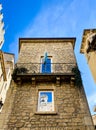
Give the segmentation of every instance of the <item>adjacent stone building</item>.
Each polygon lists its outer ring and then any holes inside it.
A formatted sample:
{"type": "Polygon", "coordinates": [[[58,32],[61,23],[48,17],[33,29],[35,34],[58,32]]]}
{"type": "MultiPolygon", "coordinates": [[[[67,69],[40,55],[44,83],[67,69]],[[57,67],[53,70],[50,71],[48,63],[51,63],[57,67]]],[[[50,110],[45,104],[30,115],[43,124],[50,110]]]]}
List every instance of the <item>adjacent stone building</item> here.
{"type": "Polygon", "coordinates": [[[96,114],[92,115],[92,117],[95,129],[96,129],[96,114]]]}
{"type": "Polygon", "coordinates": [[[87,61],[88,64],[92,73],[95,83],[96,81],[96,29],[85,29],[83,33],[82,41],[81,48],[80,52],[84,54],[85,54],[87,61]]]}
{"type": "Polygon", "coordinates": [[[11,75],[13,71],[14,67],[14,54],[9,53],[5,53],[1,51],[0,52],[0,112],[1,112],[3,104],[4,104],[6,97],[7,92],[10,85],[11,79],[12,79],[11,75]]]}
{"type": "Polygon", "coordinates": [[[13,80],[8,91],[7,98],[0,116],[0,130],[94,130],[94,128],[92,120],[84,91],[81,80],[80,73],[78,69],[74,53],[75,38],[19,38],[19,57],[17,62],[12,76],[13,80]]]}

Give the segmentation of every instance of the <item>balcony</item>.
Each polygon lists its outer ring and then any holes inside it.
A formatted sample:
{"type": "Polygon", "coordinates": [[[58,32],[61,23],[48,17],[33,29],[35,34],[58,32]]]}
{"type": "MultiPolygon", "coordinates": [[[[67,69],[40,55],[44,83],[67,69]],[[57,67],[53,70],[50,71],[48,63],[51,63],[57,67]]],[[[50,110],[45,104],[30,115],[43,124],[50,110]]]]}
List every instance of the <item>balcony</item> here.
{"type": "Polygon", "coordinates": [[[52,79],[56,79],[57,76],[62,77],[64,79],[68,77],[74,76],[74,72],[73,74],[72,69],[76,67],[76,64],[74,63],[56,63],[48,64],[44,63],[46,64],[38,63],[17,63],[15,66],[15,68],[13,73],[13,77],[16,81],[17,78],[28,79],[32,79],[32,77],[37,77],[35,78],[41,81],[43,78],[43,80],[46,79],[44,80],[52,79]],[[15,75],[15,79],[14,77],[15,75]]]}
{"type": "Polygon", "coordinates": [[[28,75],[33,74],[31,75],[36,74],[56,74],[57,73],[59,74],[70,73],[68,74],[72,73],[72,68],[73,68],[77,65],[74,63],[75,64],[71,63],[54,63],[48,64],[44,63],[46,64],[38,63],[17,63],[15,66],[15,68],[18,68],[19,72],[18,70],[17,74],[30,74],[28,75]]]}

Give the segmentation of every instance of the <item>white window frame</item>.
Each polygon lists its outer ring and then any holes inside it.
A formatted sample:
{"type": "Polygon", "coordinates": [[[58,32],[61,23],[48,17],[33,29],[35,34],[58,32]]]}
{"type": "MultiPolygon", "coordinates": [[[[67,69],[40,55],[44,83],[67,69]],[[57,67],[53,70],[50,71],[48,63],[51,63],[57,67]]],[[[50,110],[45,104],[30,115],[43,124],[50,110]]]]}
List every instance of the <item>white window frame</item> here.
{"type": "Polygon", "coordinates": [[[47,91],[40,90],[38,93],[38,106],[37,111],[40,112],[54,112],[55,108],[54,110],[54,91],[52,90],[47,90],[49,91],[45,90],[47,91]],[[42,93],[42,92],[46,93],[51,92],[52,94],[52,103],[47,103],[49,102],[45,103],[40,103],[41,97],[40,93],[42,93]]]}

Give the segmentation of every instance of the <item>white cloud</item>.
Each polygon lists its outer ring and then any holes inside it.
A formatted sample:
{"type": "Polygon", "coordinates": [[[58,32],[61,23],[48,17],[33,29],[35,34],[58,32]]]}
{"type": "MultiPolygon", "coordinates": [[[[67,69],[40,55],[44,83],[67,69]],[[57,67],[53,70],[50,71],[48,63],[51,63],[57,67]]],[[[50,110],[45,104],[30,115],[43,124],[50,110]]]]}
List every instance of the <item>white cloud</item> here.
{"type": "MultiPolygon", "coordinates": [[[[25,29],[22,32],[20,36],[25,37],[55,37],[53,36],[62,37],[71,36],[75,35],[75,36],[79,35],[79,31],[83,31],[83,29],[89,26],[89,29],[92,22],[93,24],[94,22],[93,26],[95,26],[96,17],[94,9],[90,8],[90,0],[82,0],[79,2],[76,0],[74,0],[70,2],[70,0],[68,2],[64,1],[63,2],[60,0],[59,2],[56,0],[56,1],[49,4],[43,7],[40,12],[39,11],[37,17],[34,18],[34,23],[32,18],[32,22],[30,22],[30,25],[26,25],[25,29]],[[89,24],[89,20],[90,22],[89,24]]],[[[95,0],[91,1],[93,2],[95,0]]]]}
{"type": "Polygon", "coordinates": [[[68,5],[65,4],[65,1],[61,3],[57,4],[58,3],[50,5],[47,8],[45,7],[39,12],[37,16],[34,20],[34,24],[33,21],[31,25],[31,22],[29,26],[24,32],[24,36],[32,36],[30,37],[38,36],[36,37],[45,36],[54,36],[63,37],[75,35],[77,36],[77,33],[79,33],[79,31],[83,31],[83,29],[93,27],[91,26],[95,26],[96,28],[95,20],[96,22],[96,14],[93,8],[90,9],[90,4],[89,0],[86,1],[82,0],[79,2],[76,0],[71,1],[73,2],[68,3],[68,5]]]}
{"type": "Polygon", "coordinates": [[[2,10],[2,4],[0,4],[0,10],[2,10]]]}
{"type": "Polygon", "coordinates": [[[41,13],[40,11],[38,15],[35,19],[33,24],[33,21],[31,25],[31,22],[30,24],[24,32],[24,36],[32,36],[30,37],[34,36],[32,37],[37,36],[37,37],[40,36],[64,36],[66,33],[67,28],[66,24],[67,20],[66,15],[67,17],[66,11],[67,7],[64,7],[65,2],[60,3],[62,4],[59,3],[59,5],[50,5],[50,6],[46,8],[46,7],[41,10],[41,13]]]}
{"type": "MultiPolygon", "coordinates": [[[[55,3],[54,0],[51,3],[45,4],[41,10],[39,11],[37,15],[34,19],[32,17],[32,20],[29,25],[26,25],[23,31],[20,30],[21,33],[18,33],[17,37],[16,35],[14,40],[10,45],[10,50],[13,50],[13,45],[14,47],[14,51],[16,52],[15,48],[16,49],[18,50],[17,45],[19,43],[15,43],[17,42],[19,37],[71,37],[69,36],[73,37],[75,36],[79,39],[77,44],[75,45],[77,46],[76,49],[78,49],[78,53],[79,51],[78,45],[81,43],[80,38],[83,31],[83,29],[88,28],[96,27],[96,7],[92,8],[93,6],[91,5],[95,5],[96,2],[93,0],[80,0],[78,3],[78,0],[68,0],[67,2],[65,1],[59,0],[61,1],[55,0],[55,3]],[[92,4],[93,3],[95,4],[92,4]]],[[[76,51],[77,53],[77,50],[76,51]]],[[[17,53],[16,54],[17,56],[17,53]]]]}

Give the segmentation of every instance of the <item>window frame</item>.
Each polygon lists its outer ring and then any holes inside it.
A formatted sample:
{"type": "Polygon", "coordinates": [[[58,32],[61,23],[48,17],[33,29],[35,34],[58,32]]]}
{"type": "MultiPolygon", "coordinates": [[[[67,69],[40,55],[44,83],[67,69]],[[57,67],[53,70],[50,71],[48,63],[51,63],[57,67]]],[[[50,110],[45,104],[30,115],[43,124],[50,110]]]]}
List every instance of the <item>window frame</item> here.
{"type": "MultiPolygon", "coordinates": [[[[55,112],[55,108],[54,99],[54,90],[39,90],[38,93],[38,103],[36,104],[38,104],[37,108],[37,112],[45,113],[54,112],[55,112]],[[52,107],[52,110],[48,110],[50,109],[43,111],[45,110],[39,110],[41,109],[40,106],[40,95],[41,97],[40,93],[48,93],[51,92],[52,94],[52,105],[51,103],[52,107]]],[[[48,106],[48,105],[47,103],[47,107],[45,106],[46,109],[48,106]]],[[[43,106],[44,107],[42,104],[41,108],[43,106]]],[[[43,107],[43,109],[44,109],[44,108],[43,107]]]]}

